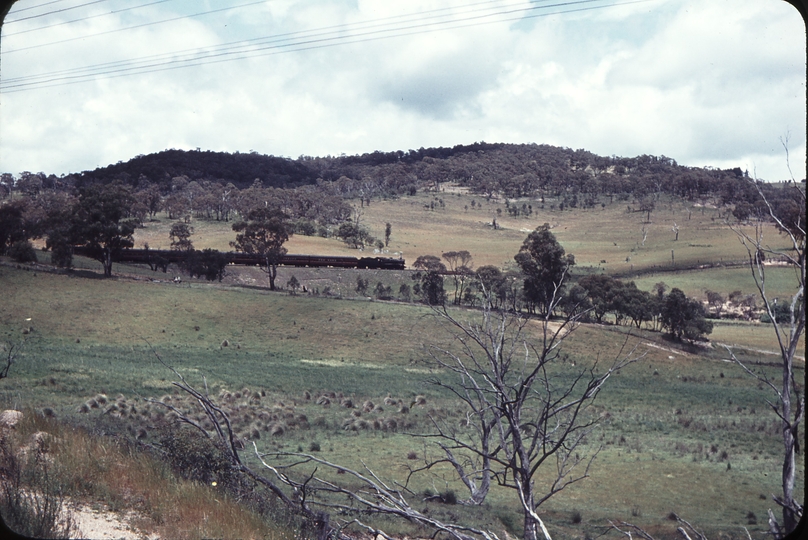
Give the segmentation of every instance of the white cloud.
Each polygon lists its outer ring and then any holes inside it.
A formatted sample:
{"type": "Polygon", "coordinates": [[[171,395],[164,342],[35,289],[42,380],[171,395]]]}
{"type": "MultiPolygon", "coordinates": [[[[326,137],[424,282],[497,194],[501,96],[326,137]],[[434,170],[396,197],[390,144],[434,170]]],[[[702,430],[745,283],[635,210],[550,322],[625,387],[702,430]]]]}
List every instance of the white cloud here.
{"type": "MultiPolygon", "coordinates": [[[[759,176],[773,179],[788,176],[779,137],[791,131],[791,165],[798,177],[805,176],[805,53],[802,21],[791,7],[777,0],[653,2],[439,32],[433,32],[239,60],[2,95],[0,131],[0,167],[5,171],[39,170],[58,173],[88,169],[171,147],[257,152],[288,156],[351,153],[470,143],[477,140],[546,143],[590,150],[601,155],[663,154],[693,166],[756,166],[759,176]]],[[[12,48],[110,30],[128,24],[177,15],[157,6],[118,17],[104,17],[5,39],[6,34],[23,28],[4,27],[2,80],[29,74],[302,31],[372,21],[363,27],[373,31],[396,16],[451,7],[459,14],[470,1],[428,2],[283,0],[252,7],[8,54],[12,48]]],[[[217,7],[183,2],[188,13],[217,7]]]]}

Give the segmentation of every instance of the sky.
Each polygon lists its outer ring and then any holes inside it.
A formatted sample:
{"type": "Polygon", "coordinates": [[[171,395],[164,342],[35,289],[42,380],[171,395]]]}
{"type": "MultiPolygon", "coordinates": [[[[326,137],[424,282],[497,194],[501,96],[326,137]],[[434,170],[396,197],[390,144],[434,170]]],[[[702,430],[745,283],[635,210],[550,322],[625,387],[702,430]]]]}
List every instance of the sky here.
{"type": "Polygon", "coordinates": [[[289,157],[352,154],[487,142],[552,144],[609,156],[665,155],[687,166],[743,169],[767,181],[806,178],[806,67],[805,26],[797,10],[782,0],[404,0],[18,0],[6,17],[0,36],[0,172],[42,172],[59,175],[83,171],[171,148],[257,153],[289,157]]]}

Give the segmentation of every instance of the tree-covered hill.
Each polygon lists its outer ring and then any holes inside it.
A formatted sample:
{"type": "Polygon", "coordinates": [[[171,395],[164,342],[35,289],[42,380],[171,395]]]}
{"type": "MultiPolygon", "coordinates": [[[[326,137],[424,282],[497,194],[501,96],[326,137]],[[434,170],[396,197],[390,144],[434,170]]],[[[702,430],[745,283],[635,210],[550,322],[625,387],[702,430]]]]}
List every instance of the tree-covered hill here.
{"type": "MultiPolygon", "coordinates": [[[[269,155],[169,149],[78,174],[62,175],[26,172],[0,175],[0,198],[11,200],[12,191],[36,200],[43,191],[72,196],[94,184],[118,183],[129,186],[139,202],[136,214],[141,217],[166,208],[172,220],[192,212],[198,216],[229,220],[230,212],[242,213],[259,200],[265,207],[272,200],[290,216],[329,226],[342,222],[351,214],[349,200],[358,200],[360,208],[373,199],[412,195],[419,191],[440,191],[442,183],[451,182],[485,198],[503,198],[508,202],[524,199],[520,204],[507,205],[509,213],[530,212],[535,207],[561,211],[619,204],[628,212],[651,213],[663,194],[727,208],[740,220],[768,217],[768,211],[747,172],[737,168],[726,170],[683,166],[666,156],[606,157],[584,150],[541,144],[510,144],[481,142],[468,145],[387,152],[377,151],[360,155],[288,158],[269,155]]],[[[774,184],[759,185],[780,214],[791,224],[797,224],[804,214],[802,206],[774,184]]]]}
{"type": "Polygon", "coordinates": [[[106,183],[116,180],[135,186],[148,182],[157,184],[164,193],[170,191],[172,178],[184,176],[189,180],[231,183],[239,189],[247,188],[258,178],[265,187],[287,188],[316,184],[318,179],[337,183],[342,194],[351,197],[368,197],[400,194],[437,186],[439,182],[453,181],[478,193],[490,196],[496,193],[513,198],[525,196],[568,196],[566,204],[573,207],[593,205],[600,195],[624,200],[652,193],[668,192],[692,199],[705,196],[716,196],[726,201],[737,200],[746,182],[737,182],[746,175],[740,168],[725,170],[681,166],[666,156],[602,157],[585,150],[534,144],[496,144],[480,142],[469,145],[386,152],[378,151],[361,155],[287,158],[255,153],[232,153],[194,150],[190,151],[172,149],[134,158],[73,176],[72,182],[77,187],[92,183],[106,183]]]}
{"type": "Polygon", "coordinates": [[[248,187],[258,178],[267,187],[293,187],[315,183],[317,177],[312,170],[299,160],[263,155],[256,153],[232,153],[194,150],[190,151],[171,149],[147,155],[140,155],[126,161],[89,171],[82,172],[76,179],[77,186],[97,182],[105,183],[117,179],[134,186],[146,180],[157,184],[164,190],[170,190],[172,177],[185,176],[192,180],[223,180],[230,183],[241,189],[248,187]]]}

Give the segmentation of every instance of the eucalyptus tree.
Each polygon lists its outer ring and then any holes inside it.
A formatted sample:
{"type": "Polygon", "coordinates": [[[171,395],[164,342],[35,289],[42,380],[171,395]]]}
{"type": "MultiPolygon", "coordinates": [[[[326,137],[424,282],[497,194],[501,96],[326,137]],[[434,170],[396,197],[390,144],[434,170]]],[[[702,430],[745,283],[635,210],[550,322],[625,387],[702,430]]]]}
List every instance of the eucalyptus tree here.
{"type": "Polygon", "coordinates": [[[286,214],[278,210],[266,207],[259,207],[248,212],[246,220],[235,223],[232,227],[234,231],[238,233],[235,241],[230,242],[231,246],[242,252],[259,255],[262,260],[262,266],[268,277],[270,290],[275,290],[275,279],[277,275],[277,267],[288,250],[283,245],[289,238],[291,234],[286,214]]]}

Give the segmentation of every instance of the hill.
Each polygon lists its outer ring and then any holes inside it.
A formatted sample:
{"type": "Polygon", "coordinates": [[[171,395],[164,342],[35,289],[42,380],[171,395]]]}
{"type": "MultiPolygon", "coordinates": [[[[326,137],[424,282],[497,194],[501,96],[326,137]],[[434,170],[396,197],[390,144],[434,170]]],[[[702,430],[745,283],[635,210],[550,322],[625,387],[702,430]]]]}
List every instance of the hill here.
{"type": "Polygon", "coordinates": [[[747,175],[738,168],[730,170],[686,167],[665,156],[605,157],[586,151],[548,145],[487,143],[482,142],[448,148],[421,148],[417,150],[367,153],[362,155],[288,158],[249,153],[232,153],[194,150],[188,151],[172,149],[147,155],[139,155],[127,161],[70,176],[68,181],[79,187],[88,183],[118,180],[134,186],[148,182],[157,183],[164,192],[170,190],[172,177],[185,176],[191,180],[206,180],[232,184],[241,189],[249,187],[257,178],[266,187],[292,187],[315,184],[319,178],[330,183],[343,179],[362,183],[358,190],[364,197],[408,193],[413,188],[433,188],[440,182],[453,181],[478,193],[490,196],[496,192],[508,197],[559,195],[564,192],[566,206],[592,207],[600,195],[608,196],[610,200],[624,195],[637,197],[658,192],[673,193],[692,199],[709,195],[720,196],[727,202],[744,192],[742,179],[747,175]]]}

